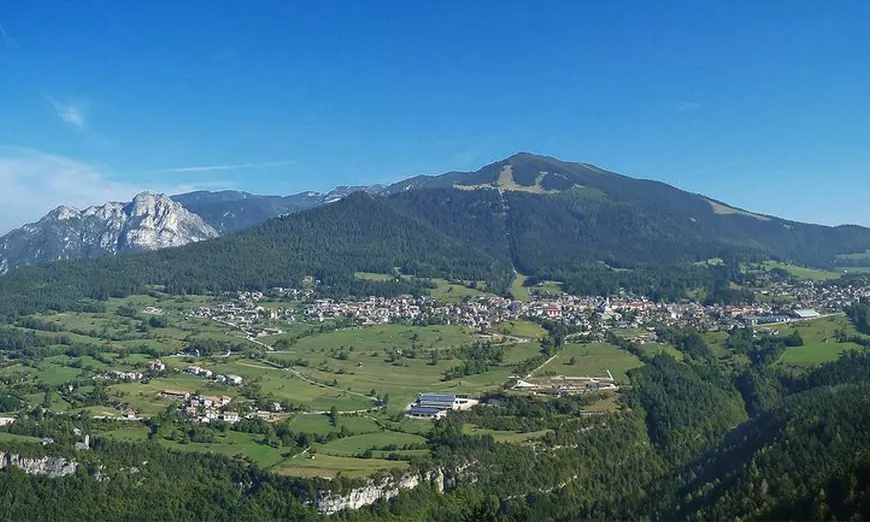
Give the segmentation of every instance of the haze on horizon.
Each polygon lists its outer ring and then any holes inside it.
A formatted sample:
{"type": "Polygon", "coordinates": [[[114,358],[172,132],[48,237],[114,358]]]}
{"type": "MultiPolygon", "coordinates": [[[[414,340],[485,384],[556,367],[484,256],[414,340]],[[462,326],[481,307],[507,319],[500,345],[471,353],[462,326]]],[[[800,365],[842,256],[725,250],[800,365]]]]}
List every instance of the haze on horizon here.
{"type": "Polygon", "coordinates": [[[866,142],[870,109],[870,68],[866,67],[870,5],[863,2],[809,3],[573,2],[381,2],[374,4],[303,2],[261,2],[254,5],[192,2],[180,5],[96,1],[85,3],[7,3],[0,12],[0,233],[37,218],[58,205],[84,206],[129,198],[141,190],[171,193],[228,188],[263,194],[287,194],[342,185],[388,183],[418,174],[474,169],[523,150],[596,165],[631,176],[660,180],[749,210],[807,222],[870,224],[866,184],[870,155],[866,142]]]}

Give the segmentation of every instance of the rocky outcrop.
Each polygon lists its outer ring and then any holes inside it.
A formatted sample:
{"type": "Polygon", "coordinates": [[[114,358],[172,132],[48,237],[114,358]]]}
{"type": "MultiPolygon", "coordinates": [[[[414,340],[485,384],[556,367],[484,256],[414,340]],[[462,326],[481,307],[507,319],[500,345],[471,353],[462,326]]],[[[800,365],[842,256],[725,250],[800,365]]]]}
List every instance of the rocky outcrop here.
{"type": "Polygon", "coordinates": [[[68,460],[60,457],[27,457],[0,451],[0,469],[15,468],[22,469],[25,473],[33,475],[46,475],[52,478],[62,477],[75,473],[78,466],[77,462],[68,460]]]}
{"type": "Polygon", "coordinates": [[[316,507],[321,514],[332,514],[345,510],[353,510],[373,504],[378,501],[392,498],[398,495],[404,490],[414,489],[424,483],[436,487],[439,491],[443,491],[445,486],[445,475],[440,469],[431,472],[418,474],[407,474],[397,478],[391,477],[379,482],[371,481],[366,486],[353,489],[345,494],[323,494],[316,502],[316,507]]]}
{"type": "Polygon", "coordinates": [[[144,192],[138,195],[129,203],[110,202],[100,206],[94,206],[80,211],[74,208],[61,206],[52,211],[37,222],[25,225],[0,238],[0,274],[17,266],[49,263],[60,259],[93,258],[121,253],[151,250],[182,245],[218,236],[218,232],[199,217],[165,195],[144,192]]]}

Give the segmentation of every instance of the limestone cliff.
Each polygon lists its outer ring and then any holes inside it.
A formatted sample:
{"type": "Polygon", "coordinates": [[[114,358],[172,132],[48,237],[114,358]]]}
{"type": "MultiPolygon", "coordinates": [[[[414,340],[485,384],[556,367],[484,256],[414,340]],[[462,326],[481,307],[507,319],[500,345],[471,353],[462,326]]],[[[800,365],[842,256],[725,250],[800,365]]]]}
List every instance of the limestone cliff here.
{"type": "Polygon", "coordinates": [[[0,469],[13,468],[18,468],[31,475],[46,475],[53,478],[62,477],[75,473],[78,466],[77,462],[58,457],[28,457],[0,451],[0,469]]]}
{"type": "Polygon", "coordinates": [[[219,233],[199,217],[165,195],[143,192],[128,203],[110,202],[100,206],[94,206],[80,211],[70,207],[60,206],[35,223],[25,225],[0,238],[0,274],[17,266],[49,263],[61,259],[92,258],[108,255],[172,247],[216,237],[219,233]]]}

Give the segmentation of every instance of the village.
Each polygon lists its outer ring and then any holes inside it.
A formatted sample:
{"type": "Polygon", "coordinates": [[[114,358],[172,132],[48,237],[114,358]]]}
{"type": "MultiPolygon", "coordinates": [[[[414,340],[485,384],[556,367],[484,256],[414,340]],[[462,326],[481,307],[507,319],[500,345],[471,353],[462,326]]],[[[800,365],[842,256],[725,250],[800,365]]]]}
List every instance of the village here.
{"type": "MultiPolygon", "coordinates": [[[[393,323],[420,325],[460,325],[481,333],[491,333],[499,324],[519,320],[561,322],[576,332],[591,339],[602,338],[611,329],[646,330],[658,325],[707,331],[726,331],[738,326],[756,326],[817,318],[821,316],[841,313],[845,308],[870,296],[870,288],[859,286],[843,286],[817,281],[804,281],[793,284],[772,284],[761,290],[756,303],[735,305],[704,304],[690,299],[674,303],[654,302],[648,298],[624,292],[609,297],[591,296],[532,294],[527,301],[485,294],[446,304],[428,296],[369,297],[361,300],[338,300],[315,297],[312,291],[275,289],[271,295],[306,296],[307,300],[282,307],[266,307],[258,304],[266,295],[260,292],[240,292],[235,300],[197,309],[191,316],[208,318],[242,330],[250,339],[283,333],[280,325],[302,323],[317,324],[340,319],[350,319],[358,326],[393,323]]],[[[641,342],[655,338],[651,333],[639,333],[636,340],[641,342]]]]}

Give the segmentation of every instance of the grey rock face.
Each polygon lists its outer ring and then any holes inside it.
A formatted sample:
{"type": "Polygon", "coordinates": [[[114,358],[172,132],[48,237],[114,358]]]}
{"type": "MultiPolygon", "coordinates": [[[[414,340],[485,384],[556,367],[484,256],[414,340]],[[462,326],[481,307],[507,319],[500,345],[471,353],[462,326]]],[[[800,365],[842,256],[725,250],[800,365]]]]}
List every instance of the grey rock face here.
{"type": "Polygon", "coordinates": [[[75,473],[78,466],[77,462],[68,460],[58,457],[43,457],[39,458],[31,457],[25,457],[0,451],[0,469],[4,469],[13,467],[18,468],[31,475],[46,475],[52,478],[62,477],[75,473]]]}
{"type": "Polygon", "coordinates": [[[441,469],[421,474],[407,474],[397,478],[389,478],[379,483],[372,481],[366,486],[354,489],[342,495],[324,495],[317,500],[316,507],[320,513],[329,515],[345,510],[355,510],[373,504],[379,500],[392,498],[398,495],[404,490],[414,489],[424,482],[433,485],[440,491],[444,491],[445,478],[441,469]]]}
{"type": "Polygon", "coordinates": [[[37,222],[25,225],[0,238],[0,274],[17,266],[43,264],[62,259],[91,258],[121,253],[141,251],[178,246],[215,237],[219,234],[197,215],[188,211],[180,204],[161,194],[145,193],[138,194],[130,203],[109,202],[101,206],[94,206],[80,211],[74,208],[61,206],[52,211],[37,222]]]}

